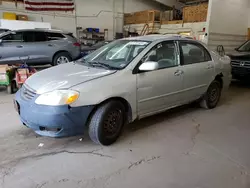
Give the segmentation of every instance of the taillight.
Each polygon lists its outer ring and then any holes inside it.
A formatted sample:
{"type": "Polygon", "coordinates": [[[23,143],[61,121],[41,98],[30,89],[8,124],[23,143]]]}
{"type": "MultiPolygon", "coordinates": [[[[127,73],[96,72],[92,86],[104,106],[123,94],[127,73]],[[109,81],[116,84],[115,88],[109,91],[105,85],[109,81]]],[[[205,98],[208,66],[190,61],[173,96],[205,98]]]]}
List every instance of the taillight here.
{"type": "Polygon", "coordinates": [[[77,42],[72,45],[79,47],[81,46],[81,44],[77,42]]]}

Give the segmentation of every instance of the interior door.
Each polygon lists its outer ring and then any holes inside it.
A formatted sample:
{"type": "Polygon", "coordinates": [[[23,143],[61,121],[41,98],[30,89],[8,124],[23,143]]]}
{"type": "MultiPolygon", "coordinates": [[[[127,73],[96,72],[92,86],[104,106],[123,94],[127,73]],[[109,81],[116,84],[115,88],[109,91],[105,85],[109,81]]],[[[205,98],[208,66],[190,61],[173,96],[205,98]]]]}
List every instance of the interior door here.
{"type": "Polygon", "coordinates": [[[151,49],[143,59],[141,63],[151,61],[158,62],[159,68],[160,69],[152,71],[146,72],[137,72],[137,105],[138,113],[140,117],[147,116],[159,112],[176,105],[181,97],[180,93],[182,89],[182,80],[183,82],[182,72],[180,69],[176,45],[174,41],[164,42],[158,44],[152,49],[151,49]]]}
{"type": "Polygon", "coordinates": [[[214,68],[215,66],[209,53],[202,45],[196,42],[191,42],[187,41],[189,42],[180,42],[181,60],[182,67],[183,73],[183,99],[189,101],[195,100],[205,93],[208,87],[214,78],[214,73],[215,69],[214,68]]]}
{"type": "Polygon", "coordinates": [[[23,47],[23,37],[21,32],[12,32],[14,33],[10,33],[1,37],[0,50],[0,62],[1,64],[6,63],[4,64],[20,63],[23,56],[24,56],[23,47]]]}

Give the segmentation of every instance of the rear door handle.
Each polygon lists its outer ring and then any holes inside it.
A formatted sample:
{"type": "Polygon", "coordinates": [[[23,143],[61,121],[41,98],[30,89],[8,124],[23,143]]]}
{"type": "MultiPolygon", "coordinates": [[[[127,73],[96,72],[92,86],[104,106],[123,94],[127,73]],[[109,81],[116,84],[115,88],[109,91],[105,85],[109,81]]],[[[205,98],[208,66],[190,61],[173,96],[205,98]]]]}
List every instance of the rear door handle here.
{"type": "Polygon", "coordinates": [[[15,47],[19,48],[23,48],[23,46],[21,45],[19,45],[15,47]]]}
{"type": "Polygon", "coordinates": [[[177,76],[179,76],[184,73],[182,70],[178,70],[176,71],[175,71],[174,75],[177,76]]]}
{"type": "Polygon", "coordinates": [[[48,44],[48,46],[52,47],[54,45],[52,44],[48,44]]]}

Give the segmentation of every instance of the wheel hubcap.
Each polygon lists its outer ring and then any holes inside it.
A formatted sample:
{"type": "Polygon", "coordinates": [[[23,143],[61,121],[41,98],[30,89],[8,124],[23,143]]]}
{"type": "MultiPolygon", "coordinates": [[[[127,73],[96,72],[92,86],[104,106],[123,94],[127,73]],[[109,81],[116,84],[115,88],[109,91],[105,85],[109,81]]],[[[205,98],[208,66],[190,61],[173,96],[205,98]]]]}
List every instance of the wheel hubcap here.
{"type": "Polygon", "coordinates": [[[209,92],[208,98],[211,103],[217,102],[217,101],[219,97],[219,90],[218,86],[214,86],[216,87],[212,87],[209,92]]]}
{"type": "Polygon", "coordinates": [[[62,64],[70,62],[69,61],[69,59],[68,58],[64,56],[60,56],[57,60],[57,64],[62,64]]]}
{"type": "Polygon", "coordinates": [[[118,109],[113,111],[108,114],[106,119],[104,123],[104,130],[106,137],[112,137],[116,135],[119,130],[122,123],[122,111],[118,109]]]}

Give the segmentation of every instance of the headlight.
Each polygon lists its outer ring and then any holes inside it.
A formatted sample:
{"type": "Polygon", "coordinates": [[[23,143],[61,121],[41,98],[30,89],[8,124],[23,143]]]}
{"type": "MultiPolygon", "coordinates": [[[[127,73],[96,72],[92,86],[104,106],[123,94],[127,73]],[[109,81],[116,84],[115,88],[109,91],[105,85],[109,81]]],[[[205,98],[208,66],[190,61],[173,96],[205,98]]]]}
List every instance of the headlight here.
{"type": "Polygon", "coordinates": [[[35,102],[36,104],[45,105],[57,106],[60,105],[66,105],[71,104],[77,100],[79,96],[79,93],[77,91],[69,90],[56,90],[54,91],[42,94],[37,98],[35,102]]]}

